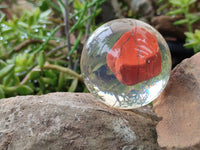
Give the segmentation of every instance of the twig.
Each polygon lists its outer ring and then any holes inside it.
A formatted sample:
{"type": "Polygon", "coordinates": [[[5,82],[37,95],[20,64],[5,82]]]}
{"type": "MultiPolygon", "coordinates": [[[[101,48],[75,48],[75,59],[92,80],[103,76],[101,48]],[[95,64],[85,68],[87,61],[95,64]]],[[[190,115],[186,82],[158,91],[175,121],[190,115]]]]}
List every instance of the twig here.
{"type": "Polygon", "coordinates": [[[72,48],[69,52],[69,56],[71,56],[74,51],[74,49],[75,51],[77,47],[80,42],[83,32],[82,29],[79,33],[77,38],[72,48]]]}
{"type": "Polygon", "coordinates": [[[64,21],[59,18],[49,17],[48,19],[53,22],[57,24],[62,24],[63,22],[64,21]]]}
{"type": "Polygon", "coordinates": [[[68,44],[65,44],[65,45],[57,47],[53,49],[47,53],[47,56],[49,56],[61,49],[62,49],[68,46],[68,44]]]}
{"type": "Polygon", "coordinates": [[[61,54],[62,55],[60,55],[53,59],[51,60],[61,60],[65,58],[65,56],[61,54]]]}
{"type": "Polygon", "coordinates": [[[56,11],[61,12],[60,8],[56,5],[50,0],[45,0],[47,1],[49,5],[52,5],[50,6],[56,10],[56,11]]]}
{"type": "Polygon", "coordinates": [[[78,65],[79,63],[79,59],[77,59],[74,64],[74,66],[73,70],[77,70],[78,65]]]}
{"type": "Polygon", "coordinates": [[[22,81],[21,80],[20,85],[23,85],[27,83],[30,77],[30,74],[35,71],[41,71],[39,67],[40,66],[37,66],[35,67],[28,73],[26,75],[22,81]]]}
{"type": "MultiPolygon", "coordinates": [[[[29,36],[27,37],[31,37],[33,39],[44,40],[45,38],[45,40],[49,38],[49,37],[45,36],[39,36],[32,34],[25,29],[21,27],[17,28],[23,33],[25,33],[29,36]]],[[[62,41],[62,38],[55,37],[51,37],[50,36],[50,40],[57,40],[62,41]]],[[[59,24],[61,24],[60,22],[59,24]]],[[[63,26],[62,24],[61,26],[63,26]]]]}
{"type": "Polygon", "coordinates": [[[60,27],[64,26],[62,25],[57,26],[53,31],[52,31],[50,35],[46,40],[45,42],[41,44],[39,48],[34,51],[33,53],[36,54],[43,50],[45,46],[49,41],[51,38],[52,37],[53,37],[56,32],[60,29],[60,27]]]}
{"type": "MultiPolygon", "coordinates": [[[[82,82],[83,82],[83,79],[81,75],[68,68],[62,67],[60,66],[47,63],[45,63],[45,66],[44,64],[43,69],[51,69],[66,73],[72,76],[77,78],[78,79],[82,82]]],[[[37,66],[35,67],[27,74],[26,75],[22,81],[21,80],[20,85],[22,85],[26,84],[29,80],[31,73],[35,71],[40,71],[42,70],[38,67],[40,66],[37,66]]]]}
{"type": "Polygon", "coordinates": [[[86,31],[85,35],[84,44],[87,40],[89,35],[89,30],[91,22],[94,18],[95,16],[95,14],[97,10],[99,5],[99,1],[97,1],[93,10],[93,14],[91,14],[91,8],[88,9],[88,17],[89,15],[88,21],[86,27],[86,31]]]}
{"type": "MultiPolygon", "coordinates": [[[[87,40],[89,35],[89,31],[91,20],[91,18],[89,18],[87,23],[86,28],[85,35],[84,42],[85,44],[87,40]]],[[[91,16],[91,8],[88,8],[88,16],[91,16]]]]}
{"type": "Polygon", "coordinates": [[[80,16],[77,21],[72,27],[69,31],[69,33],[71,33],[79,26],[81,21],[82,21],[84,16],[86,12],[88,7],[86,6],[88,5],[87,2],[84,4],[84,8],[83,8],[80,16]]]}
{"type": "MultiPolygon", "coordinates": [[[[65,26],[65,32],[66,40],[68,47],[68,51],[72,50],[71,49],[70,37],[69,32],[69,26],[68,21],[69,23],[68,7],[68,0],[65,0],[65,14],[64,18],[65,26]]],[[[69,68],[72,68],[72,61],[70,55],[69,58],[69,68]]]]}
{"type": "Polygon", "coordinates": [[[97,0],[97,1],[93,10],[93,13],[91,17],[91,20],[93,20],[95,16],[96,12],[98,8],[101,3],[97,0]]]}
{"type": "MultiPolygon", "coordinates": [[[[88,4],[87,8],[88,6],[88,8],[93,7],[94,4],[95,6],[98,1],[99,5],[100,5],[107,1],[108,0],[101,0],[99,3],[99,0],[96,0],[88,4]]],[[[71,19],[79,15],[82,11],[83,10],[80,10],[78,11],[71,16],[70,19],[71,19]]]]}
{"type": "Polygon", "coordinates": [[[47,58],[47,61],[54,62],[58,62],[66,65],[68,62],[69,61],[63,60],[58,60],[57,58],[55,59],[51,58],[47,58]]]}
{"type": "Polygon", "coordinates": [[[29,39],[27,40],[22,43],[21,43],[14,48],[15,53],[16,52],[19,51],[25,47],[30,44],[39,43],[43,43],[43,41],[34,39],[29,39]]]}
{"type": "Polygon", "coordinates": [[[81,75],[72,70],[68,68],[63,67],[51,64],[46,63],[43,68],[44,69],[51,69],[66,73],[77,78],[82,82],[83,82],[83,79],[81,75]]]}

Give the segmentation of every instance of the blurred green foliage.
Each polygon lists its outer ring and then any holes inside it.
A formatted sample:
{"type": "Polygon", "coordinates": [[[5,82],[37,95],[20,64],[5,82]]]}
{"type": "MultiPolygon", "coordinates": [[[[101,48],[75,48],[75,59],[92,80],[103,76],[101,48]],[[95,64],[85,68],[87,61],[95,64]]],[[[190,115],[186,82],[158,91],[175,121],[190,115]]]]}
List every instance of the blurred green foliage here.
{"type": "Polygon", "coordinates": [[[33,94],[44,94],[57,91],[82,92],[87,91],[80,74],[80,70],[79,63],[83,42],[81,41],[87,33],[85,32],[92,32],[96,27],[94,18],[101,12],[100,6],[105,0],[68,0],[69,10],[68,16],[69,18],[69,37],[74,36],[73,41],[71,41],[71,50],[66,43],[66,36],[64,33],[64,27],[65,5],[62,0],[55,1],[45,0],[38,0],[36,1],[26,0],[35,6],[34,11],[24,9],[23,15],[18,17],[13,14],[12,19],[8,20],[5,14],[1,11],[4,5],[1,5],[0,10],[0,98],[11,97],[11,96],[33,94]],[[70,60],[73,66],[69,69],[69,64],[70,60]],[[88,23],[90,26],[89,31],[87,31],[88,23]],[[88,13],[89,9],[92,13],[88,13]]]}
{"type": "Polygon", "coordinates": [[[186,37],[185,45],[183,45],[187,48],[193,48],[195,53],[199,52],[200,50],[200,30],[198,29],[193,29],[193,24],[200,20],[200,15],[198,11],[198,5],[200,5],[200,3],[196,0],[159,0],[158,3],[160,5],[164,3],[165,4],[161,6],[158,11],[161,11],[166,8],[169,8],[169,12],[166,14],[172,16],[179,15],[185,17],[182,19],[178,20],[173,23],[175,25],[181,25],[186,24],[188,29],[188,32],[185,33],[186,37]]]}

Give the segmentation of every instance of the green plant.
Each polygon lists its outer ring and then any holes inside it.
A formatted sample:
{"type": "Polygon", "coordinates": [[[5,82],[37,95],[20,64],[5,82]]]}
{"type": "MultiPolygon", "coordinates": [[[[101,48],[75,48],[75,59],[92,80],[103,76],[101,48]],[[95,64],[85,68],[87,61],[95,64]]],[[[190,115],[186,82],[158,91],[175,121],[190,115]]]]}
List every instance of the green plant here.
{"type": "Polygon", "coordinates": [[[200,50],[200,30],[196,29],[194,33],[191,32],[187,32],[185,33],[187,38],[186,39],[186,44],[184,46],[187,48],[193,48],[195,53],[199,52],[200,50]]]}
{"type": "Polygon", "coordinates": [[[192,25],[194,23],[200,19],[197,13],[191,13],[190,10],[190,6],[196,2],[196,0],[169,0],[169,3],[172,4],[172,10],[166,14],[171,15],[183,15],[184,17],[184,18],[174,22],[174,26],[175,25],[187,24],[188,28],[189,33],[190,32],[193,32],[192,25]]]}
{"type": "MultiPolygon", "coordinates": [[[[194,5],[198,3],[197,0],[168,0],[168,2],[163,5],[159,10],[160,11],[165,8],[170,7],[170,11],[166,14],[172,16],[176,15],[180,15],[183,16],[183,19],[178,20],[173,23],[175,25],[179,25],[186,24],[188,29],[188,32],[185,33],[186,37],[185,45],[183,45],[187,48],[193,48],[195,53],[199,52],[200,50],[200,38],[199,36],[200,30],[196,29],[193,29],[193,24],[200,20],[200,15],[194,6],[194,5]]],[[[163,3],[166,0],[160,0],[159,4],[163,3]]]]}
{"type": "Polygon", "coordinates": [[[66,39],[66,35],[62,32],[64,29],[64,20],[66,12],[65,10],[66,6],[61,0],[48,2],[50,0],[38,0],[34,12],[29,11],[25,11],[21,17],[12,16],[14,17],[10,20],[6,20],[5,15],[0,15],[0,98],[8,97],[17,95],[38,94],[43,94],[58,91],[67,91],[71,92],[78,91],[86,91],[86,88],[83,83],[83,80],[80,74],[80,69],[78,64],[80,57],[80,51],[82,48],[81,38],[95,28],[94,19],[100,12],[99,6],[106,0],[99,0],[87,1],[81,0],[69,1],[69,5],[74,9],[68,13],[69,19],[69,31],[65,32],[68,36],[73,35],[76,39],[70,42],[70,45],[65,43],[66,39]],[[86,12],[91,8],[94,12],[90,15],[86,12]],[[56,18],[56,16],[61,16],[60,18],[56,18]],[[91,28],[87,27],[89,23],[91,28]],[[71,62],[71,68],[70,65],[70,60],[71,62]]]}

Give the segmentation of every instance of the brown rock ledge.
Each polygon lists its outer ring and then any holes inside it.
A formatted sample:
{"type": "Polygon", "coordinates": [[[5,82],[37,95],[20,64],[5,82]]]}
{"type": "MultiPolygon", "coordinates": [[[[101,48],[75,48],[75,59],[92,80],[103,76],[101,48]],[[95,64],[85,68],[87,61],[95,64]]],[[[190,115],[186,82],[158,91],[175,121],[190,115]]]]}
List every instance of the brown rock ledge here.
{"type": "Polygon", "coordinates": [[[158,150],[160,149],[157,143],[157,137],[155,129],[158,119],[149,107],[144,107],[139,109],[126,111],[124,110],[119,110],[108,107],[103,104],[90,94],[82,93],[52,93],[47,95],[37,96],[21,96],[0,100],[0,150],[86,150],[115,150],[119,149],[126,150],[158,150]]]}
{"type": "Polygon", "coordinates": [[[171,76],[167,86],[161,95],[154,102],[154,109],[157,115],[163,119],[157,125],[158,142],[161,147],[167,147],[167,149],[172,149],[173,147],[178,149],[191,150],[200,150],[200,53],[198,53],[191,58],[183,60],[171,73],[171,76]]]}

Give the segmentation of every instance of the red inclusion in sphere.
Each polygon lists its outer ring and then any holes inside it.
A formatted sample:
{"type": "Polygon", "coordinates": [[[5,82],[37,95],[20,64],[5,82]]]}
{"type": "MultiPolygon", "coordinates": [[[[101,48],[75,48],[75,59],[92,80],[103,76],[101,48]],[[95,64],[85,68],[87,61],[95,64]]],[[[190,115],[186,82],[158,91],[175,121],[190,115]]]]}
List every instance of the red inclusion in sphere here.
{"type": "Polygon", "coordinates": [[[120,38],[114,45],[111,50],[107,53],[107,64],[110,69],[121,83],[125,85],[134,85],[140,82],[148,80],[160,74],[161,72],[162,64],[161,55],[157,40],[155,36],[156,35],[154,35],[143,28],[137,27],[135,27],[131,29],[133,30],[127,32],[123,34],[120,38]]]}

